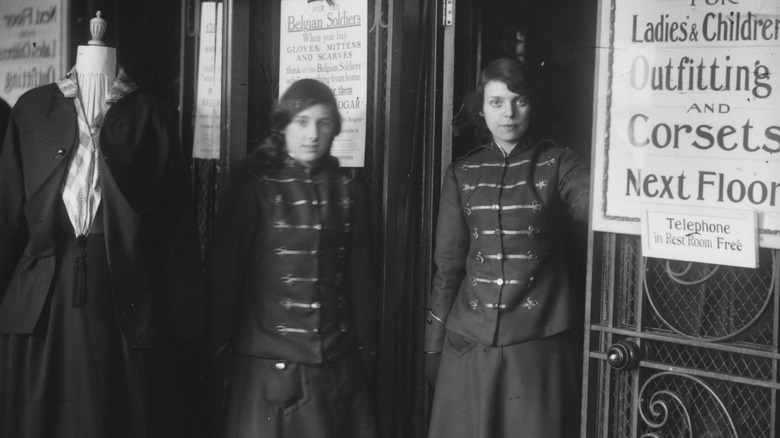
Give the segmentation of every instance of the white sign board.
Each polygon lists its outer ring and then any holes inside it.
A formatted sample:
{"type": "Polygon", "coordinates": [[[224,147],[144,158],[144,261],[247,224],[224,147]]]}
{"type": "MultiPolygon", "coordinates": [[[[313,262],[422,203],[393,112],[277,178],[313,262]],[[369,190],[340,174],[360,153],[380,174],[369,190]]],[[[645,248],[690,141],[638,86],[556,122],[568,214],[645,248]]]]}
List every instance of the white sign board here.
{"type": "Polygon", "coordinates": [[[755,211],[745,211],[679,207],[669,207],[643,211],[642,219],[642,246],[643,256],[686,261],[754,268],[758,267],[757,218],[755,211]]]}
{"type": "Polygon", "coordinates": [[[642,209],[655,210],[679,206],[712,208],[725,213],[732,210],[756,211],[758,216],[757,230],[761,246],[780,249],[780,2],[760,0],[602,0],[600,11],[596,93],[597,98],[594,153],[594,189],[593,228],[600,231],[639,234],[642,209]]]}
{"type": "Polygon", "coordinates": [[[280,65],[279,96],[297,79],[308,78],[315,79],[328,85],[335,94],[342,119],[341,133],[334,141],[331,152],[344,167],[364,167],[367,105],[367,39],[368,31],[367,0],[333,0],[327,1],[281,0],[280,65]]]}
{"type": "Polygon", "coordinates": [[[198,77],[196,101],[195,124],[193,144],[193,157],[201,159],[219,159],[220,155],[222,79],[222,27],[222,3],[204,2],[201,6],[201,16],[198,67],[198,77]]]}
{"type": "Polygon", "coordinates": [[[1,0],[0,5],[0,97],[12,107],[23,93],[33,88],[54,82],[67,74],[67,51],[69,46],[67,21],[68,13],[66,0],[1,0]]]}

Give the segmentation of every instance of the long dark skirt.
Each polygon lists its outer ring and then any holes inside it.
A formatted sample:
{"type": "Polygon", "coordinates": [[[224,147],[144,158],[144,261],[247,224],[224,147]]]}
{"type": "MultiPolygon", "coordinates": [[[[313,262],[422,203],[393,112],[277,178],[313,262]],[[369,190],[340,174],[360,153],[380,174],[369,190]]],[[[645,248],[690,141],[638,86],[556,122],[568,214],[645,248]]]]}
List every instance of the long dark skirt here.
{"type": "Polygon", "coordinates": [[[90,234],[87,245],[87,306],[80,308],[72,307],[73,234],[62,232],[58,239],[57,268],[45,311],[34,333],[29,335],[0,335],[0,364],[3,372],[0,399],[0,436],[11,438],[139,438],[170,436],[175,429],[175,419],[179,417],[180,407],[163,394],[172,394],[170,377],[176,379],[175,373],[170,372],[172,362],[160,356],[170,353],[144,349],[129,348],[120,333],[114,308],[103,234],[90,234]]]}
{"type": "Polygon", "coordinates": [[[503,437],[542,438],[566,438],[579,436],[582,350],[582,336],[577,332],[565,332],[547,338],[501,347],[485,346],[454,333],[448,332],[445,339],[435,390],[428,438],[499,438],[503,437]]]}
{"type": "Polygon", "coordinates": [[[283,370],[277,369],[277,361],[236,354],[232,356],[231,375],[228,384],[221,429],[224,438],[376,438],[373,404],[369,393],[360,354],[356,353],[331,363],[316,365],[287,363],[283,370]]]}

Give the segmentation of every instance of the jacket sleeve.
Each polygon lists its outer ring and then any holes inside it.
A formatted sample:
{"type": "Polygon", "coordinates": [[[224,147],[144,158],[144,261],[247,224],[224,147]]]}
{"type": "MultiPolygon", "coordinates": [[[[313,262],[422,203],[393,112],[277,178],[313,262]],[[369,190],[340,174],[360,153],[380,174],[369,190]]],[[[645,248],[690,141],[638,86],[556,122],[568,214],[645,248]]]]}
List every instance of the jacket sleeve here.
{"type": "Polygon", "coordinates": [[[589,215],[590,191],[590,176],[587,167],[582,163],[574,152],[570,151],[566,151],[562,156],[559,168],[558,188],[562,201],[568,205],[568,210],[571,216],[576,220],[580,222],[587,222],[589,215]]]}
{"type": "Polygon", "coordinates": [[[441,352],[445,333],[445,322],[456,297],[466,272],[466,258],[468,254],[470,243],[469,231],[461,208],[460,193],[457,180],[452,165],[446,173],[442,188],[437,222],[434,257],[437,270],[434,276],[426,319],[425,352],[441,352]]]}
{"type": "Polygon", "coordinates": [[[378,303],[377,277],[375,273],[375,261],[371,246],[371,229],[369,221],[369,207],[363,190],[355,183],[356,201],[354,205],[354,221],[348,258],[347,274],[347,289],[353,309],[353,317],[359,348],[365,352],[374,355],[376,350],[377,317],[378,303]]]}
{"type": "Polygon", "coordinates": [[[24,184],[21,159],[19,128],[14,113],[12,113],[0,152],[0,302],[2,300],[13,272],[25,246],[28,233],[24,213],[24,184]]]}
{"type": "Polygon", "coordinates": [[[204,272],[200,249],[194,198],[192,192],[190,174],[177,134],[173,128],[176,124],[169,118],[165,125],[165,136],[170,145],[162,187],[163,191],[159,214],[161,231],[160,236],[162,288],[163,294],[173,318],[174,328],[178,337],[184,340],[190,340],[202,334],[205,324],[205,285],[204,272]]]}
{"type": "Polygon", "coordinates": [[[238,321],[244,292],[246,271],[253,242],[256,240],[260,211],[249,177],[233,180],[220,207],[212,242],[209,282],[209,306],[211,310],[209,317],[208,342],[209,351],[216,355],[229,351],[238,321]]]}

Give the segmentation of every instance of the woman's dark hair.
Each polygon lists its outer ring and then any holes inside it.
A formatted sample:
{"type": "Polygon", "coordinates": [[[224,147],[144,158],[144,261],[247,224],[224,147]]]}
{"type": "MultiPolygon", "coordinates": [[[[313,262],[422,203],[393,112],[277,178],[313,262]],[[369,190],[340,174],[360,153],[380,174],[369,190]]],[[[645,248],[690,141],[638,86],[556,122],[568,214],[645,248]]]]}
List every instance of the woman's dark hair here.
{"type": "Polygon", "coordinates": [[[341,125],[341,118],[338,109],[335,97],[331,89],[323,83],[313,79],[301,79],[292,84],[280,98],[273,116],[273,129],[281,131],[290,123],[296,114],[314,105],[321,104],[327,107],[331,110],[334,121],[334,137],[340,133],[341,125]]]}
{"type": "Polygon", "coordinates": [[[504,83],[510,91],[522,96],[526,96],[530,100],[532,107],[535,106],[536,88],[531,76],[525,64],[518,60],[510,58],[501,58],[493,61],[484,68],[481,73],[477,88],[466,96],[464,103],[466,109],[471,118],[479,128],[486,128],[484,117],[479,114],[483,107],[485,86],[492,81],[496,81],[504,83]]]}
{"type": "Polygon", "coordinates": [[[285,149],[284,136],[281,132],[293,119],[295,115],[314,105],[320,104],[330,109],[334,123],[334,137],[340,133],[341,125],[341,118],[335,97],[331,89],[325,84],[313,79],[301,79],[292,84],[279,99],[272,117],[272,131],[265,135],[252,141],[249,146],[250,155],[260,154],[256,159],[271,159],[283,156],[285,149]]]}
{"type": "MultiPolygon", "coordinates": [[[[245,160],[243,167],[248,171],[278,166],[285,154],[284,134],[282,132],[298,113],[315,105],[323,105],[329,109],[333,118],[333,137],[337,136],[341,131],[341,118],[335,96],[329,87],[321,82],[313,79],[300,79],[292,84],[284,93],[277,103],[273,115],[271,132],[253,140],[249,144],[249,154],[245,160]]],[[[335,161],[330,159],[330,151],[324,158],[326,162],[335,161]]]]}

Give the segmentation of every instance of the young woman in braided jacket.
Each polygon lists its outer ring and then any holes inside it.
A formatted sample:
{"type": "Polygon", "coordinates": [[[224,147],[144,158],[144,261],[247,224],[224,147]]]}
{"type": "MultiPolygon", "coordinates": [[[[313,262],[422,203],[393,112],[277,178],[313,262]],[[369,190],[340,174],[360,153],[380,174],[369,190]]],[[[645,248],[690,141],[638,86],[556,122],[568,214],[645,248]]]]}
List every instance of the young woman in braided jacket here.
{"type": "Polygon", "coordinates": [[[523,62],[512,59],[498,59],[484,69],[477,89],[468,101],[476,122],[489,130],[492,138],[449,166],[442,186],[434,258],[436,268],[426,327],[427,372],[435,390],[428,438],[518,437],[555,438],[578,436],[582,349],[576,296],[565,260],[566,214],[580,221],[587,221],[589,200],[589,173],[573,152],[548,139],[537,137],[532,128],[533,86],[523,62]]]}
{"type": "Polygon", "coordinates": [[[341,120],[333,93],[324,83],[305,78],[291,85],[280,99],[273,118],[277,131],[266,138],[257,151],[251,154],[231,184],[214,237],[211,278],[212,303],[211,342],[219,367],[228,369],[219,376],[226,383],[219,436],[234,438],[320,437],[325,438],[375,438],[375,417],[368,383],[374,366],[376,308],[378,297],[372,259],[367,204],[360,185],[339,168],[338,160],[329,154],[333,139],[340,132],[341,120]]]}

